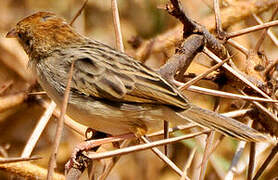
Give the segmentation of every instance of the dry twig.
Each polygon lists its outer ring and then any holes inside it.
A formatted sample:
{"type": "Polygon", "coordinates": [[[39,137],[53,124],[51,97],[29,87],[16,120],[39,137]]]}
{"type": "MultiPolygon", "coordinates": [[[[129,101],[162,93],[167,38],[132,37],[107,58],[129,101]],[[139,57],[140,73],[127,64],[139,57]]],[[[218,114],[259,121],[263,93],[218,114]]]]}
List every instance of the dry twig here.
{"type": "Polygon", "coordinates": [[[52,177],[54,172],[54,168],[56,168],[56,158],[58,151],[59,146],[62,135],[64,122],[64,116],[66,112],[68,102],[70,91],[71,83],[73,72],[74,66],[74,62],[72,62],[70,70],[67,84],[65,92],[64,97],[63,103],[60,116],[57,124],[57,128],[56,130],[52,153],[50,158],[49,163],[47,177],[48,180],[52,179],[52,177]]]}

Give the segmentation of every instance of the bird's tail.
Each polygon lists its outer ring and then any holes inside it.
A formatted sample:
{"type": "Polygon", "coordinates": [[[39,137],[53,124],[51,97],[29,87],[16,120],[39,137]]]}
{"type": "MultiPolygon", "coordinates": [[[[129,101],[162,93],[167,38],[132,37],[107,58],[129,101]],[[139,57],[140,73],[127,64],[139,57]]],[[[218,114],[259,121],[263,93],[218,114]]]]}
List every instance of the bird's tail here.
{"type": "Polygon", "coordinates": [[[273,143],[274,140],[268,135],[265,135],[261,133],[234,119],[227,117],[221,115],[212,111],[206,110],[194,105],[190,105],[192,106],[188,109],[184,111],[178,113],[178,114],[181,118],[197,124],[205,128],[209,128],[213,130],[215,130],[224,134],[230,136],[237,138],[241,140],[255,142],[269,142],[273,143]]]}

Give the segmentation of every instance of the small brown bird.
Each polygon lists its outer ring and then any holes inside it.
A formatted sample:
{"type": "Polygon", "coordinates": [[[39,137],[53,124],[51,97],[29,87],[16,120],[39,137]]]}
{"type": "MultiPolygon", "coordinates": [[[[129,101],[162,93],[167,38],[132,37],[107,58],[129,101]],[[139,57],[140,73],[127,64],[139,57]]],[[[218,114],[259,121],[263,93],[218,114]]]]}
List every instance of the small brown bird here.
{"type": "Polygon", "coordinates": [[[16,37],[29,57],[29,63],[40,84],[51,98],[61,107],[68,75],[72,62],[74,62],[74,69],[67,112],[68,115],[79,122],[89,126],[95,129],[112,135],[116,135],[131,132],[140,135],[162,129],[162,123],[164,119],[174,124],[186,124],[188,121],[196,123],[202,127],[212,129],[231,136],[247,141],[268,141],[268,137],[245,125],[233,119],[222,116],[214,112],[200,108],[190,103],[185,96],[180,93],[176,88],[164,79],[158,73],[142,64],[131,57],[97,41],[86,38],[75,31],[64,19],[57,17],[54,13],[44,12],[39,12],[25,18],[17,23],[16,27],[9,32],[6,37],[16,37]]]}

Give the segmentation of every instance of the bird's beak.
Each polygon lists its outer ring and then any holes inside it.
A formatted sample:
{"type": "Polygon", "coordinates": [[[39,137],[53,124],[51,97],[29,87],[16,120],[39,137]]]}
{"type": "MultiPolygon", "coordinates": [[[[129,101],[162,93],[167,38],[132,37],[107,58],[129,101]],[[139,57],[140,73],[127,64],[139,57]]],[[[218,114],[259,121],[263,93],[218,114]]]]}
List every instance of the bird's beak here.
{"type": "Polygon", "coordinates": [[[6,34],[6,38],[16,38],[17,37],[17,33],[15,29],[14,28],[12,29],[6,34]]]}

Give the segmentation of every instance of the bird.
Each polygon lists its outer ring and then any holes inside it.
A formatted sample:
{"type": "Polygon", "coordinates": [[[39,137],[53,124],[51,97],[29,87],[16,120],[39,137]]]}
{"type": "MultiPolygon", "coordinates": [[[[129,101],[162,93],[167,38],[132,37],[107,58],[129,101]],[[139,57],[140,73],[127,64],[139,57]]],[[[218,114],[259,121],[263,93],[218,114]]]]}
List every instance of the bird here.
{"type": "Polygon", "coordinates": [[[74,68],[72,76],[68,105],[66,113],[73,119],[96,130],[109,134],[113,136],[128,133],[133,133],[138,136],[140,136],[157,131],[162,129],[164,120],[168,121],[174,125],[188,124],[189,122],[194,123],[203,128],[214,130],[224,134],[241,140],[254,142],[269,141],[269,137],[246,125],[234,119],[226,117],[212,111],[204,109],[193,104],[178,89],[174,84],[165,79],[156,71],[124,53],[116,50],[109,46],[95,40],[87,38],[79,33],[62,18],[51,12],[38,12],[22,19],[6,35],[7,38],[16,38],[25,51],[29,58],[28,66],[36,77],[41,86],[52,100],[60,107],[63,105],[63,98],[65,91],[71,65],[74,63],[74,68]]]}

